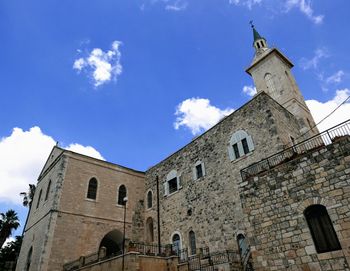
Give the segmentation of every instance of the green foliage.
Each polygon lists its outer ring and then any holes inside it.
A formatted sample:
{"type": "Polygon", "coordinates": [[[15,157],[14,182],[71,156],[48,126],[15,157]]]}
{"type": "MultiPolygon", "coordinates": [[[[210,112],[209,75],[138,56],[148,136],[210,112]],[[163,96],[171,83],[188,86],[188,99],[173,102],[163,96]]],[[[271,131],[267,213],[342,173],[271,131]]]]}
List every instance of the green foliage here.
{"type": "Polygon", "coordinates": [[[15,266],[17,258],[19,254],[22,242],[22,236],[16,236],[14,241],[10,242],[0,250],[0,270],[15,270],[15,266]]]}
{"type": "Polygon", "coordinates": [[[0,213],[0,247],[2,247],[7,238],[11,236],[12,232],[12,230],[16,230],[19,226],[19,220],[17,214],[14,210],[9,210],[4,214],[5,213],[0,213]]]}

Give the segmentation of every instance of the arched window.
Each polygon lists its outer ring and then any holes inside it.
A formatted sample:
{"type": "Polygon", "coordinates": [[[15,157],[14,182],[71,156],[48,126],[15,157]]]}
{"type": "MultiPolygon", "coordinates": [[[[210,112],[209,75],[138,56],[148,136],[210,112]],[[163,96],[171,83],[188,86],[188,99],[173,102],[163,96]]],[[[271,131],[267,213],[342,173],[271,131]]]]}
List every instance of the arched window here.
{"type": "Polygon", "coordinates": [[[230,160],[232,161],[241,157],[253,151],[254,149],[254,145],[252,139],[252,137],[248,135],[245,131],[241,130],[239,130],[232,135],[230,140],[228,149],[230,160]]]}
{"type": "Polygon", "coordinates": [[[28,252],[26,261],[25,270],[25,271],[29,271],[31,263],[32,258],[32,254],[33,248],[31,247],[28,252]]]}
{"type": "Polygon", "coordinates": [[[45,196],[45,202],[47,200],[50,192],[51,183],[51,179],[48,184],[45,196]]]}
{"type": "Polygon", "coordinates": [[[154,230],[153,219],[150,217],[149,217],[146,222],[146,239],[147,243],[153,243],[154,241],[154,230]]]}
{"type": "Polygon", "coordinates": [[[39,193],[39,196],[37,202],[36,208],[38,208],[41,200],[42,192],[42,188],[39,193]]]}
{"type": "Polygon", "coordinates": [[[317,252],[320,253],[332,251],[336,250],[340,250],[341,248],[340,244],[325,206],[316,204],[317,205],[312,205],[305,209],[304,214],[312,236],[315,246],[317,252]]]}
{"type": "Polygon", "coordinates": [[[124,199],[127,197],[127,190],[125,186],[126,185],[121,185],[118,190],[118,205],[125,205],[124,199]]]}
{"type": "Polygon", "coordinates": [[[150,191],[152,190],[148,191],[147,196],[147,208],[152,208],[153,203],[152,196],[152,191],[150,191]]]}
{"type": "Polygon", "coordinates": [[[191,255],[195,255],[196,253],[196,240],[195,233],[191,230],[189,233],[189,237],[190,251],[191,255]]]}
{"type": "Polygon", "coordinates": [[[87,194],[87,198],[90,199],[96,200],[97,193],[98,183],[96,179],[97,178],[91,178],[89,182],[87,194]]]}
{"type": "Polygon", "coordinates": [[[180,235],[176,233],[172,236],[172,242],[173,250],[176,254],[180,254],[179,253],[181,249],[181,242],[180,235]]]}
{"type": "Polygon", "coordinates": [[[268,73],[265,75],[265,79],[267,87],[270,92],[275,92],[276,90],[276,89],[273,79],[272,75],[269,73],[268,73]]]}

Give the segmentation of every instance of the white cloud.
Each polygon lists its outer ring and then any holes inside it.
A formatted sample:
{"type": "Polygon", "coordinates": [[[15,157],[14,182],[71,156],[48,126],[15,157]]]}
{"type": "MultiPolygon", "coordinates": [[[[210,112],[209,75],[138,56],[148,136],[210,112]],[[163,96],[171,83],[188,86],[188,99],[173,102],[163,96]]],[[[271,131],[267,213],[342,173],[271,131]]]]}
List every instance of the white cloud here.
{"type": "Polygon", "coordinates": [[[7,238],[2,247],[3,249],[6,245],[7,246],[8,243],[15,241],[15,238],[11,236],[12,237],[7,238]]]}
{"type": "Polygon", "coordinates": [[[303,58],[302,58],[300,62],[300,67],[301,65],[302,69],[307,70],[312,68],[313,69],[317,69],[318,67],[318,65],[321,59],[327,58],[329,56],[327,50],[324,48],[319,48],[315,50],[314,55],[311,59],[303,58]]]}
{"type": "Polygon", "coordinates": [[[257,93],[256,87],[255,87],[251,85],[247,86],[244,86],[242,91],[249,96],[252,97],[257,93]]]}
{"type": "MultiPolygon", "coordinates": [[[[21,204],[22,199],[19,195],[20,192],[27,192],[29,184],[33,183],[35,184],[39,174],[52,148],[57,142],[50,136],[43,133],[39,127],[35,126],[26,131],[25,131],[20,128],[14,128],[11,135],[0,139],[0,202],[9,202],[17,204],[21,204]]],[[[84,147],[84,146],[77,144],[72,144],[67,147],[73,151],[74,151],[101,159],[104,159],[95,149],[89,146],[84,147]]]]}
{"type": "Polygon", "coordinates": [[[287,11],[288,11],[293,8],[299,8],[299,10],[309,18],[312,22],[316,24],[320,24],[323,22],[324,16],[322,15],[314,15],[314,12],[311,6],[310,1],[304,0],[288,0],[286,1],[286,5],[287,11]]]}
{"type": "Polygon", "coordinates": [[[257,4],[261,4],[262,2],[262,0],[229,0],[229,2],[230,4],[246,6],[248,9],[252,9],[253,6],[257,4]]]}
{"type": "Polygon", "coordinates": [[[101,160],[105,160],[97,150],[90,146],[85,146],[75,143],[73,143],[68,146],[64,149],[75,152],[88,156],[96,158],[101,160]]]}
{"type": "Polygon", "coordinates": [[[310,1],[306,0],[263,0],[229,0],[230,4],[238,6],[245,6],[250,10],[256,5],[260,5],[264,4],[268,10],[272,10],[279,13],[288,12],[293,8],[297,8],[308,18],[315,24],[322,24],[324,17],[323,15],[314,15],[314,10],[312,9],[310,1]]]}
{"type": "Polygon", "coordinates": [[[119,48],[122,43],[119,41],[114,41],[112,44],[111,49],[106,52],[99,48],[94,49],[85,57],[79,58],[74,61],[73,68],[79,72],[83,70],[86,70],[93,80],[95,87],[97,87],[112,80],[117,80],[117,78],[122,72],[122,66],[120,62],[121,57],[121,53],[119,48]]]}
{"type": "Polygon", "coordinates": [[[195,98],[190,98],[182,102],[177,106],[175,114],[177,117],[174,123],[174,128],[178,129],[182,126],[188,127],[193,135],[198,134],[208,129],[217,123],[221,119],[234,111],[233,109],[229,108],[222,110],[216,107],[211,105],[209,99],[195,98]]]}
{"type": "Polygon", "coordinates": [[[165,8],[166,10],[175,11],[181,11],[186,9],[188,5],[188,3],[180,0],[178,0],[172,3],[167,4],[165,8]]]}
{"type": "MultiPolygon", "coordinates": [[[[320,121],[329,114],[347,98],[350,94],[350,90],[346,88],[344,89],[336,91],[336,95],[330,100],[323,103],[316,100],[307,100],[306,102],[316,123],[320,121]]],[[[320,124],[318,126],[319,131],[323,131],[349,119],[350,113],[350,101],[344,104],[329,117],[320,124]]]]}
{"type": "Polygon", "coordinates": [[[338,71],[334,74],[326,78],[326,80],[325,80],[327,84],[334,83],[340,83],[342,80],[342,78],[344,75],[345,74],[344,71],[340,70],[338,71]]]}

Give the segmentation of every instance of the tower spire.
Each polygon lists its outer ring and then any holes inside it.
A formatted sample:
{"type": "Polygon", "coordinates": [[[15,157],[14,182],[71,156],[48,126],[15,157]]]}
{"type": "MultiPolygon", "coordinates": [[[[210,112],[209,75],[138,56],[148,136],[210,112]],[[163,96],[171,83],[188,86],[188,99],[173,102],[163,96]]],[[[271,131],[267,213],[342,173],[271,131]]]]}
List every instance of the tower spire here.
{"type": "Polygon", "coordinates": [[[252,28],[253,32],[253,47],[254,47],[256,51],[256,55],[258,55],[267,50],[268,48],[267,43],[265,38],[261,36],[255,28],[255,27],[252,20],[249,22],[252,28]]]}

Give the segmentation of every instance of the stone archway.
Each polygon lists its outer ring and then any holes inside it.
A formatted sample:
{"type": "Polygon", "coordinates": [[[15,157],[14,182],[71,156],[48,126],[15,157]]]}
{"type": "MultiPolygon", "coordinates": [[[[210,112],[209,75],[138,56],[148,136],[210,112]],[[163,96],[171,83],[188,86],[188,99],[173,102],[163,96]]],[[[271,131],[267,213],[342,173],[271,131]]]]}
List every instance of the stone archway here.
{"type": "Polygon", "coordinates": [[[123,234],[118,230],[112,230],[105,235],[101,241],[99,246],[99,250],[102,248],[100,247],[105,247],[106,249],[106,256],[117,255],[118,255],[122,254],[123,236],[123,234]]]}

